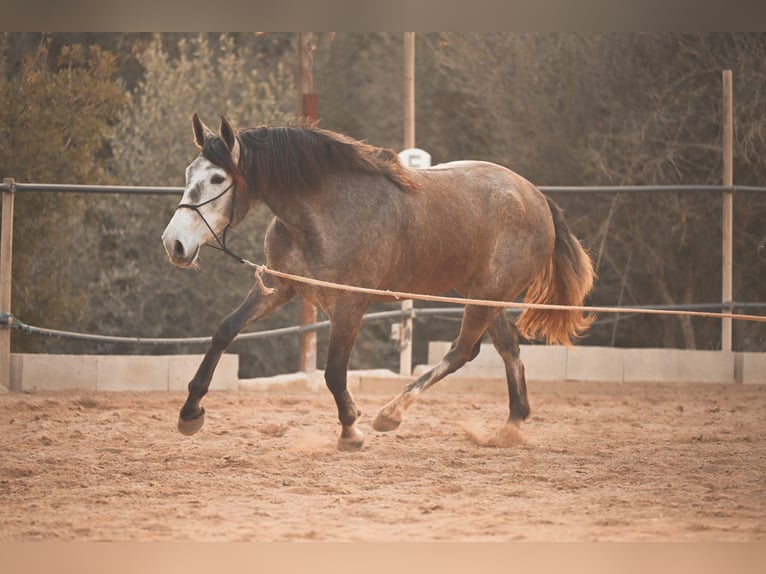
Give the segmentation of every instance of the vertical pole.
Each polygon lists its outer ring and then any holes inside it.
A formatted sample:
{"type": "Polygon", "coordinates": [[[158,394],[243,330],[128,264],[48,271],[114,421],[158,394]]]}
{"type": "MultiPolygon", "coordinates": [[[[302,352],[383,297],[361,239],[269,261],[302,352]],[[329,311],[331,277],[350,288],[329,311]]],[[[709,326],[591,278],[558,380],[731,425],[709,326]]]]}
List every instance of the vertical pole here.
{"type": "MultiPolygon", "coordinates": [[[[318,97],[313,91],[313,32],[300,32],[299,37],[299,60],[300,74],[301,108],[302,116],[312,123],[318,119],[318,97]]],[[[316,332],[301,333],[301,359],[300,370],[307,373],[315,371],[317,367],[317,336],[316,332]]],[[[301,325],[315,324],[317,320],[317,311],[315,305],[303,300],[301,304],[301,325]]]]}
{"type": "Polygon", "coordinates": [[[415,147],[415,32],[404,32],[404,149],[415,147]]]}
{"type": "MultiPolygon", "coordinates": [[[[415,147],[415,32],[404,32],[404,149],[415,147]]],[[[402,301],[402,310],[411,314],[403,318],[400,330],[401,336],[400,363],[400,374],[411,375],[412,366],[413,319],[412,318],[413,300],[402,301]]]]}
{"type": "MultiPolygon", "coordinates": [[[[732,309],[733,293],[733,189],[723,192],[722,204],[722,303],[728,306],[729,313],[732,309]]],[[[731,70],[723,70],[723,118],[722,141],[723,165],[723,185],[732,188],[733,184],[733,151],[734,139],[733,116],[733,95],[732,74],[731,70]]],[[[732,351],[732,320],[725,317],[722,321],[722,351],[732,351]]]]}
{"type": "MultiPolygon", "coordinates": [[[[12,268],[12,249],[13,227],[14,195],[13,191],[14,183],[13,179],[5,178],[4,183],[9,185],[9,191],[2,191],[2,226],[0,230],[0,312],[11,313],[12,268]]],[[[11,386],[10,366],[11,348],[11,330],[10,325],[0,327],[0,393],[10,390],[11,386]]]]}

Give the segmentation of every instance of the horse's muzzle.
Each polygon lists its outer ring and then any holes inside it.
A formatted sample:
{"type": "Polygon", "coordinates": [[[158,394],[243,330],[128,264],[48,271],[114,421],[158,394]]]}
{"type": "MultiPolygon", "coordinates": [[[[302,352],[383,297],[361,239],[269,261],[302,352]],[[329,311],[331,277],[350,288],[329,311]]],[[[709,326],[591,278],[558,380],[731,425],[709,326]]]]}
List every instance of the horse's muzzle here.
{"type": "Polygon", "coordinates": [[[174,239],[163,234],[162,241],[166,252],[172,264],[178,267],[187,268],[194,265],[199,254],[200,247],[189,249],[180,239],[174,239]]]}

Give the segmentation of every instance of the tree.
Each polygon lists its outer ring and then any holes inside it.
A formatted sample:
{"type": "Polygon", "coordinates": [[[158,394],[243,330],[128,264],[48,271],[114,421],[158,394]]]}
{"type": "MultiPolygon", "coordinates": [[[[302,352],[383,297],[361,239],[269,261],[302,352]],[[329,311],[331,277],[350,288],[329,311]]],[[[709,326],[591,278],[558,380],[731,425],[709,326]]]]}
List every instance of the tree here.
{"type": "MultiPolygon", "coordinates": [[[[240,127],[282,122],[295,116],[297,98],[289,51],[264,52],[253,42],[238,42],[228,34],[214,39],[201,34],[188,39],[182,36],[175,44],[166,35],[155,35],[149,44],[137,48],[137,58],[145,70],[120,117],[112,143],[114,176],[121,184],[183,186],[185,168],[199,152],[192,141],[191,116],[196,112],[214,128],[222,114],[240,127]]],[[[229,258],[208,252],[202,256],[203,273],[191,273],[170,267],[159,238],[179,198],[126,196],[111,199],[99,212],[108,240],[101,251],[99,286],[111,298],[108,306],[99,310],[96,323],[101,331],[147,336],[183,337],[209,335],[217,323],[238,304],[252,283],[252,273],[229,258]]],[[[260,375],[294,370],[297,365],[297,340],[267,340],[249,347],[247,371],[258,365],[260,375]],[[295,350],[295,354],[275,351],[283,346],[295,350]]],[[[256,205],[235,238],[235,249],[255,260],[263,260],[263,234],[271,215],[265,207],[256,205]]],[[[295,310],[291,307],[259,323],[258,329],[295,324],[295,310]]]]}
{"type": "MultiPolygon", "coordinates": [[[[734,175],[738,183],[756,182],[763,171],[763,91],[766,86],[763,34],[452,34],[431,36],[428,40],[441,81],[441,106],[429,106],[438,121],[428,121],[422,133],[435,155],[451,157],[478,157],[500,162],[541,185],[652,184],[720,184],[721,69],[734,68],[737,162],[734,175]]],[[[585,241],[600,264],[600,277],[592,300],[601,304],[695,303],[720,301],[720,200],[713,194],[586,197],[556,197],[567,210],[570,224],[585,241]]],[[[639,318],[593,329],[587,341],[605,343],[716,348],[719,344],[719,321],[696,321],[685,318],[639,318]]],[[[757,284],[744,271],[754,261],[757,221],[765,211],[762,198],[738,195],[736,204],[745,203],[751,209],[738,211],[737,228],[747,231],[747,236],[737,234],[735,249],[739,256],[735,282],[738,299],[758,300],[757,284]]],[[[752,326],[737,325],[734,330],[748,331],[752,326]]]]}
{"type": "Polygon", "coordinates": [[[195,112],[214,126],[222,114],[236,124],[246,126],[285,121],[295,116],[297,97],[295,93],[294,74],[285,57],[277,57],[267,62],[260,61],[252,48],[238,46],[230,35],[221,35],[215,42],[202,34],[177,41],[177,56],[172,56],[164,36],[158,34],[136,55],[144,70],[143,78],[133,92],[121,118],[112,144],[115,152],[114,171],[121,181],[132,184],[175,185],[182,180],[184,170],[195,149],[190,134],[190,119],[195,112]]]}
{"type": "MultiPolygon", "coordinates": [[[[763,150],[764,135],[762,91],[766,86],[763,35],[737,34],[652,35],[650,42],[644,35],[608,36],[600,65],[612,82],[614,98],[625,100],[624,93],[643,94],[608,119],[589,135],[585,160],[590,175],[597,181],[616,183],[721,184],[721,69],[733,69],[735,84],[735,157],[735,183],[757,182],[764,169],[763,150]]],[[[603,226],[604,264],[602,282],[611,277],[612,293],[624,287],[629,302],[687,303],[720,301],[721,253],[721,203],[718,194],[695,193],[621,197],[613,202],[611,226],[603,226]]],[[[763,197],[737,194],[735,299],[758,301],[760,287],[746,271],[755,263],[755,236],[739,232],[753,228],[766,209],[763,197]]],[[[683,318],[659,320],[636,320],[637,328],[663,333],[658,343],[668,346],[720,348],[720,321],[683,318]]],[[[754,325],[735,323],[735,344],[741,349],[759,348],[748,335],[754,325]]]]}
{"type": "MultiPolygon", "coordinates": [[[[0,130],[0,173],[21,182],[90,183],[106,183],[110,179],[103,169],[103,157],[108,153],[107,140],[125,99],[120,82],[115,76],[115,55],[94,46],[86,48],[80,45],[64,46],[56,57],[50,51],[50,36],[45,36],[35,51],[26,55],[17,74],[8,75],[4,64],[8,37],[4,34],[0,54],[0,130]]],[[[29,322],[68,329],[81,318],[89,294],[81,289],[94,270],[82,265],[87,235],[87,206],[80,196],[39,194],[19,194],[16,202],[14,240],[13,300],[15,313],[29,322]]],[[[18,351],[47,349],[50,342],[38,339],[14,338],[14,348],[18,351]]]]}

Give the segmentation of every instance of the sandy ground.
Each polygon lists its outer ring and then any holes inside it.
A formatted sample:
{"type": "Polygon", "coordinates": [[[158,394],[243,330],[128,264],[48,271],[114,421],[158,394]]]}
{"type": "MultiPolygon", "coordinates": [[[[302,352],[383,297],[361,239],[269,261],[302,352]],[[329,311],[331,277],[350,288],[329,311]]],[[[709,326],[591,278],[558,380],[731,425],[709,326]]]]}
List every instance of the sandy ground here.
{"type": "Polygon", "coordinates": [[[530,388],[533,415],[524,427],[525,443],[504,448],[479,445],[506,417],[505,397],[496,393],[460,394],[431,390],[409,411],[400,430],[384,435],[371,430],[371,420],[390,395],[364,394],[356,396],[367,441],[361,453],[339,453],[334,448],[339,429],[331,396],[326,391],[285,394],[251,391],[213,392],[204,400],[208,413],[206,427],[194,437],[182,437],[175,429],[177,412],[185,397],[184,393],[129,393],[51,392],[0,395],[0,541],[164,541],[168,540],[241,541],[532,541],[593,540],[751,541],[766,540],[766,387],[736,385],[604,385],[595,388],[571,384],[552,390],[530,388]]]}

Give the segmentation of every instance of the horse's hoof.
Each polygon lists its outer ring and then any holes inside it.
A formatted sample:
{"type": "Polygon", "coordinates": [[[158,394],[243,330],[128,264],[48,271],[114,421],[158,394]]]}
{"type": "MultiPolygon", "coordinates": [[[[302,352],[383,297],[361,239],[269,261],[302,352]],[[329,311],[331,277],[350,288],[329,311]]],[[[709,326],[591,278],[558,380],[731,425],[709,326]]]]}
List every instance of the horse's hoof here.
{"type": "Polygon", "coordinates": [[[338,440],[337,445],[337,450],[345,452],[351,452],[361,450],[364,443],[364,437],[363,433],[354,427],[353,429],[344,429],[344,430],[338,440]]]}
{"type": "Polygon", "coordinates": [[[375,430],[379,432],[389,432],[398,428],[402,422],[400,418],[396,419],[386,414],[382,410],[377,416],[372,425],[375,430]]]}
{"type": "Polygon", "coordinates": [[[179,416],[178,424],[177,426],[180,433],[187,436],[191,436],[200,430],[204,424],[205,420],[205,412],[202,408],[200,414],[194,418],[186,420],[179,416]]]}

